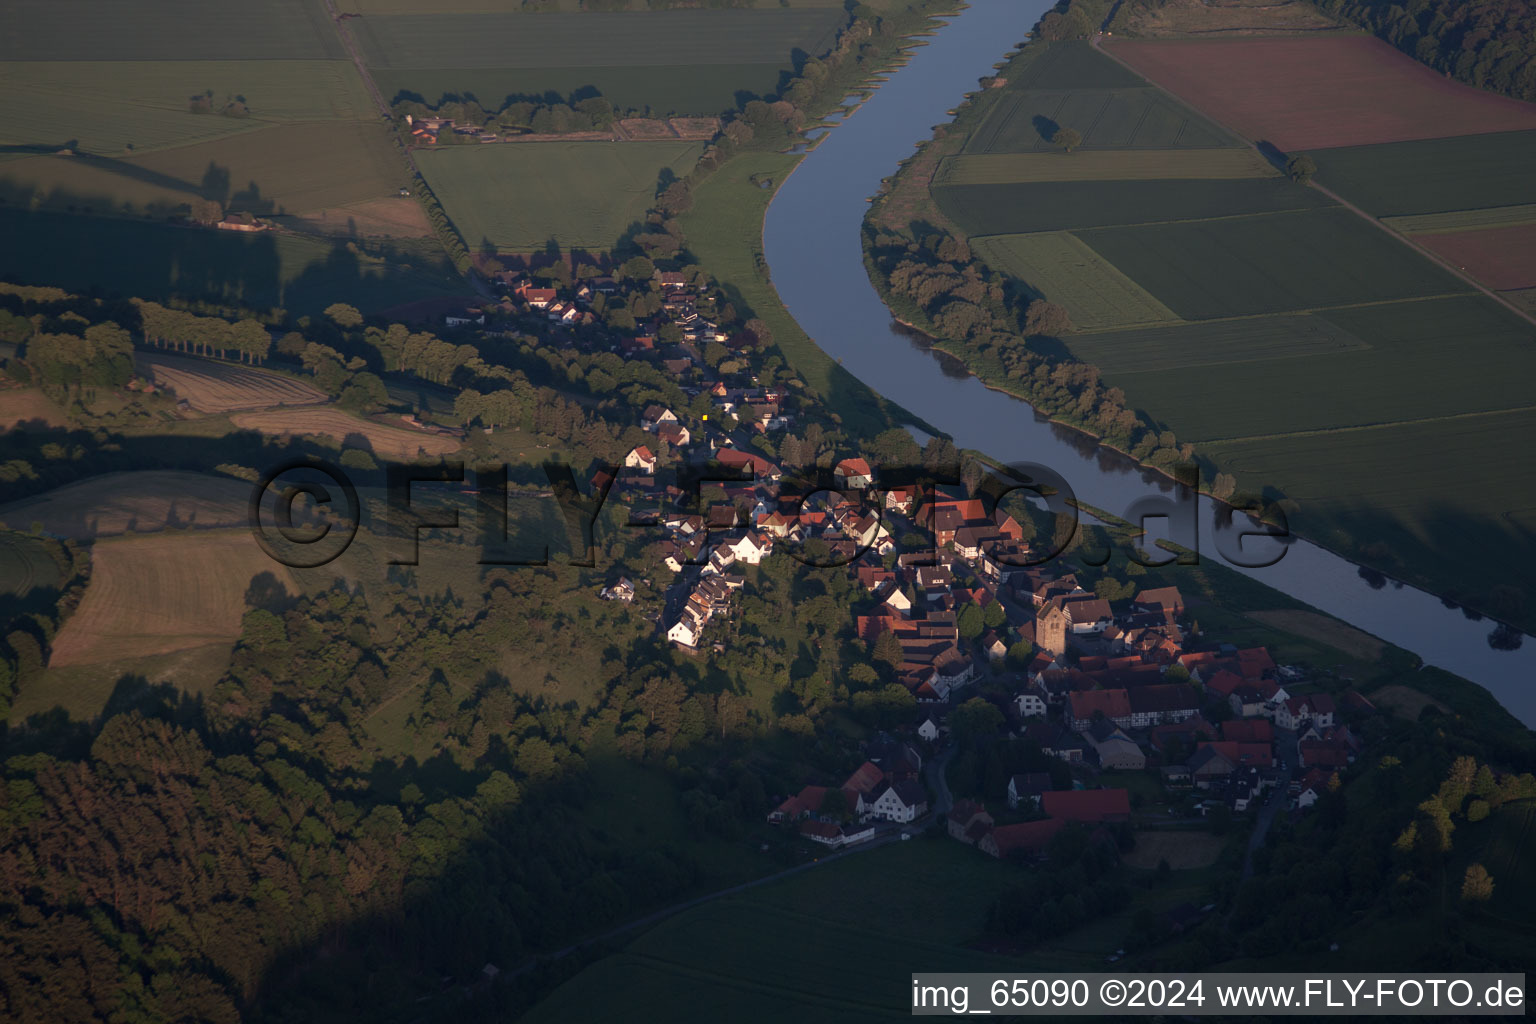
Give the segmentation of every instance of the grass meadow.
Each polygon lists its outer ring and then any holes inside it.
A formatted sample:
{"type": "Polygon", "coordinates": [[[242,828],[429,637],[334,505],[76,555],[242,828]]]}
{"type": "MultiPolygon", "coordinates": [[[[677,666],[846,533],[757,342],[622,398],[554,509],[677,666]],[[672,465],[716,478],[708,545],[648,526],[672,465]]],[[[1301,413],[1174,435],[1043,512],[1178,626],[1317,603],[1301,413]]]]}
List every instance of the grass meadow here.
{"type": "Polygon", "coordinates": [[[1248,178],[1242,179],[1184,180],[1053,181],[1024,184],[943,184],[932,191],[941,211],[965,233],[973,235],[1005,234],[1107,227],[1314,209],[1331,205],[1322,194],[1280,178],[1248,178]]]}
{"type": "Polygon", "coordinates": [[[703,149],[699,143],[677,142],[549,142],[459,147],[417,154],[422,174],[472,250],[487,242],[505,251],[539,251],[552,239],[563,248],[610,249],[630,227],[642,223],[666,174],[682,177],[692,169],[703,149]]]}
{"type": "Polygon", "coordinates": [[[333,302],[347,302],[369,312],[424,298],[465,293],[464,285],[435,246],[399,247],[390,261],[354,251],[341,243],[294,235],[249,234],[184,227],[141,219],[81,216],[66,212],[0,207],[0,279],[22,282],[45,282],[75,291],[98,289],[108,294],[163,300],[172,296],[209,297],[257,308],[282,307],[297,313],[318,313],[333,302]]]}
{"type": "Polygon", "coordinates": [[[977,254],[990,265],[1025,281],[1030,287],[1066,308],[1075,327],[1086,330],[1169,322],[1179,319],[1169,308],[1068,231],[978,237],[971,240],[977,254]]]}
{"type": "Polygon", "coordinates": [[[119,60],[115,61],[21,61],[0,65],[0,84],[9,100],[0,111],[0,155],[10,159],[28,147],[59,148],[67,145],[76,152],[121,157],[211,140],[280,123],[369,119],[376,114],[352,63],[342,60],[192,60],[160,61],[119,60]],[[190,112],[190,97],[212,91],[211,103],[218,107],[236,96],[243,97],[251,116],[240,118],[190,112]]]}
{"type": "Polygon", "coordinates": [[[1227,149],[1210,153],[1196,150],[1167,149],[1163,150],[1087,150],[1074,152],[961,154],[945,159],[934,179],[934,185],[1007,184],[1064,181],[1115,181],[1252,179],[1278,176],[1276,169],[1251,149],[1227,149]]]}

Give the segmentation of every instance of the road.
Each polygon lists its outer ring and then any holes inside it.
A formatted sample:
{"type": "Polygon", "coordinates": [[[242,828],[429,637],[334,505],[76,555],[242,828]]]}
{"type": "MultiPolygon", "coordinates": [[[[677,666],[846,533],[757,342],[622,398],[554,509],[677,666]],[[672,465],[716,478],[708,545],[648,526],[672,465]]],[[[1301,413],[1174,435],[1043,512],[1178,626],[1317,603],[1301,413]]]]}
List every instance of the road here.
{"type": "Polygon", "coordinates": [[[1294,731],[1276,729],[1276,748],[1284,765],[1283,778],[1276,787],[1267,794],[1266,802],[1261,805],[1256,823],[1250,838],[1245,856],[1242,878],[1246,880],[1253,875],[1253,858],[1256,851],[1263,846],[1272,823],[1276,815],[1289,804],[1289,784],[1296,769],[1298,760],[1297,738],[1294,731]]]}
{"type": "MultiPolygon", "coordinates": [[[[1441,267],[1468,285],[1517,315],[1529,323],[1536,325],[1536,314],[1527,311],[1502,296],[1435,252],[1394,229],[1366,211],[1314,180],[1308,180],[1309,186],[1359,216],[1372,225],[1441,267]]],[[[1094,48],[1171,95],[1177,95],[1140,70],[1132,67],[1101,46],[1102,36],[1096,35],[1090,42],[1094,48]]],[[[1231,127],[1202,112],[1208,119],[1233,136],[1240,139],[1267,161],[1274,162],[1262,148],[1231,127]]]]}
{"type": "Polygon", "coordinates": [[[947,768],[956,751],[955,746],[950,746],[936,756],[930,759],[924,767],[925,781],[930,791],[936,795],[931,813],[936,818],[941,819],[953,806],[953,800],[946,778],[947,768]]]}

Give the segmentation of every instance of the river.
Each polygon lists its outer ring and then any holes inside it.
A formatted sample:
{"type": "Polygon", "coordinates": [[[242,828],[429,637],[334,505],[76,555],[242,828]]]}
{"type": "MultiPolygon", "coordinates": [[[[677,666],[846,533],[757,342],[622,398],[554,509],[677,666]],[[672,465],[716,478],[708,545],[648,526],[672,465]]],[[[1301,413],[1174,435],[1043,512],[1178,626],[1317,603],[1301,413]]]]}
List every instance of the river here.
{"type": "MultiPolygon", "coordinates": [[[[1142,471],[1126,458],[1040,416],[1027,403],[988,388],[928,350],[897,324],[867,278],[859,233],[869,197],[949,114],[1051,5],[1041,0],[971,0],[971,6],[946,24],[854,112],[825,135],[780,186],[765,220],[764,249],[779,295],[796,320],[821,347],[872,388],[953,437],[956,443],[1004,461],[1042,464],[1061,476],[1081,501],[1121,516],[1138,500],[1170,490],[1165,478],[1142,471]]],[[[1523,643],[1516,651],[1495,650],[1488,643],[1492,622],[1472,620],[1431,594],[1392,582],[1368,581],[1353,563],[1302,540],[1290,544],[1277,564],[1255,569],[1232,568],[1421,657],[1425,661],[1483,685],[1526,726],[1536,725],[1536,642],[1523,643]]],[[[1217,504],[1200,500],[1199,543],[1202,558],[1222,558],[1215,547],[1217,504]]],[[[1292,516],[1293,529],[1305,519],[1292,516]]]]}

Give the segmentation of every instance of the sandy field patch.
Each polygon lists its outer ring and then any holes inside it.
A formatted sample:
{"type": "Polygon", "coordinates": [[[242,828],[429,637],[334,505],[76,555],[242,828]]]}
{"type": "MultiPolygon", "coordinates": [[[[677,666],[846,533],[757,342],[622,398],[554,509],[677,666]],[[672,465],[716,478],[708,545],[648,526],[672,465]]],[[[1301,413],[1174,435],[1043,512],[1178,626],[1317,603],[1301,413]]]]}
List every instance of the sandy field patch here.
{"type": "Polygon", "coordinates": [[[221,413],[237,410],[313,404],[329,401],[329,396],[305,382],[250,366],[244,366],[212,360],[141,351],[135,354],[136,371],[159,386],[171,390],[178,399],[186,400],[194,410],[204,413],[221,413]]]}
{"type": "Polygon", "coordinates": [[[362,447],[375,455],[397,461],[406,461],[422,455],[432,458],[457,451],[461,445],[457,438],[401,427],[394,427],[359,418],[333,408],[308,408],[239,413],[230,418],[235,426],[281,437],[314,435],[332,438],[347,447],[362,447]]]}
{"type": "Polygon", "coordinates": [[[92,548],[92,577],[80,606],[56,638],[50,664],[61,667],[156,655],[214,644],[230,644],[239,636],[247,589],[258,574],[269,573],[294,594],[299,590],[286,569],[263,552],[249,532],[182,533],[101,541],[92,548]]]}
{"type": "Polygon", "coordinates": [[[1383,642],[1368,634],[1346,624],[1314,612],[1299,610],[1273,610],[1247,613],[1249,617],[1266,625],[1330,646],[1358,660],[1373,661],[1380,657],[1384,646],[1383,642]]]}

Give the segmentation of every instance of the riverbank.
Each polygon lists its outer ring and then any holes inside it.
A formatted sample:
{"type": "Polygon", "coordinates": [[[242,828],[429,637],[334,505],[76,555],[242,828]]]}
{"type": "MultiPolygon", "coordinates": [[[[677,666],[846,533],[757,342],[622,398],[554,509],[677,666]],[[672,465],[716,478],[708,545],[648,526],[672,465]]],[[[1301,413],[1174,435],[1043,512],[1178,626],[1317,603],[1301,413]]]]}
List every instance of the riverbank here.
{"type": "MultiPolygon", "coordinates": [[[[1236,457],[1226,459],[1174,436],[1153,407],[1136,404],[1076,353],[1072,334],[997,342],[997,324],[1022,336],[1027,304],[1042,296],[1029,285],[972,257],[967,236],[937,213],[929,184],[942,158],[959,151],[998,100],[1000,89],[969,90],[951,120],[937,127],[883,184],[862,223],[863,264],[872,285],[899,321],[927,335],[935,349],[965,367],[984,387],[1027,402],[1053,422],[1078,430],[1148,471],[1164,477],[1175,462],[1194,461],[1201,467],[1201,491],[1217,499],[1256,504],[1261,492],[1288,514],[1297,533],[1321,548],[1363,568],[1365,578],[1379,586],[1390,580],[1421,588],[1502,628],[1494,643],[1519,643],[1518,630],[1536,630],[1536,607],[1521,597],[1519,584],[1481,554],[1504,543],[1525,550],[1498,531],[1511,527],[1468,512],[1465,503],[1453,509],[1396,500],[1378,504],[1341,502],[1338,486],[1319,497],[1307,485],[1317,474],[1283,475],[1284,491],[1236,457]],[[892,283],[896,273],[907,290],[945,274],[970,274],[1006,297],[978,302],[975,318],[990,316],[996,325],[982,331],[967,325],[958,336],[932,317],[947,318],[958,303],[935,299],[926,310],[892,283]],[[1440,529],[1466,535],[1466,542],[1447,551],[1425,536],[1440,529]],[[942,230],[961,243],[936,256],[931,250],[932,232],[942,230]],[[1290,492],[1313,499],[1302,516],[1290,492]],[[1105,394],[1119,396],[1120,406],[1105,403],[1105,394]],[[905,220],[915,210],[929,211],[915,220],[905,220]]],[[[1001,73],[1007,79],[1027,74],[1051,44],[1032,42],[1014,54],[1001,73]]],[[[1367,475],[1361,486],[1379,488],[1400,477],[1395,468],[1367,475]]]]}

